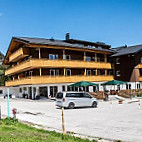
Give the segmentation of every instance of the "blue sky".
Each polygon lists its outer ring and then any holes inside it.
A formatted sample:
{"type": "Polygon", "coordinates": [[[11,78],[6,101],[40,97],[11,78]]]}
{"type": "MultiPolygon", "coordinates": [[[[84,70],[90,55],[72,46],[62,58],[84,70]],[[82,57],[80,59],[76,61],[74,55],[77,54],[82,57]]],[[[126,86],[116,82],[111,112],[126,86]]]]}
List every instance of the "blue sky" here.
{"type": "Polygon", "coordinates": [[[5,54],[9,45],[12,36],[41,37],[45,38],[49,38],[53,37],[56,39],[64,39],[65,33],[70,32],[72,38],[84,40],[95,41],[101,41],[111,45],[114,47],[121,46],[126,44],[129,45],[142,44],[142,0],[0,0],[0,50],[5,54]]]}

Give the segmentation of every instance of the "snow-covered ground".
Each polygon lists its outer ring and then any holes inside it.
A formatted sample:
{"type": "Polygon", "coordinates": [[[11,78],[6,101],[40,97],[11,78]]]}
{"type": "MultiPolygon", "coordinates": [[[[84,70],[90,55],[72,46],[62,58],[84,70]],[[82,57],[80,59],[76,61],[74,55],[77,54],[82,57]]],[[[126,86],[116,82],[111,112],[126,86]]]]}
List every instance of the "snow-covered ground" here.
{"type": "MultiPolygon", "coordinates": [[[[109,139],[114,139],[133,142],[142,142],[142,107],[140,110],[139,108],[139,104],[138,99],[135,99],[131,100],[127,99],[122,103],[124,104],[118,104],[118,100],[113,98],[110,102],[106,102],[100,101],[98,107],[99,108],[79,108],[71,110],[67,109],[65,109],[65,127],[66,131],[69,131],[78,133],[84,135],[104,138],[109,139]],[[130,103],[128,102],[133,102],[134,103],[130,103]]],[[[37,124],[39,124],[52,129],[58,130],[62,130],[62,124],[61,109],[57,108],[54,101],[44,100],[38,100],[16,99],[10,99],[10,108],[12,111],[12,108],[17,108],[18,112],[17,117],[22,120],[31,122],[37,124]]],[[[2,114],[8,115],[7,114],[7,102],[4,98],[0,98],[0,103],[2,110],[2,114]]],[[[142,106],[142,101],[141,104],[142,106]]]]}

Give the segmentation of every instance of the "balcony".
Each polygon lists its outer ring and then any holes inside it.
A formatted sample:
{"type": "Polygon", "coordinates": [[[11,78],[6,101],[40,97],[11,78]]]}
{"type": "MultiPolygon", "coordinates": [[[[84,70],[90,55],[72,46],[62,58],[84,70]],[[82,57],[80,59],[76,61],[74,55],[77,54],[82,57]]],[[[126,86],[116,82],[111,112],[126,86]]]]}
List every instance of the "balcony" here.
{"type": "Polygon", "coordinates": [[[139,81],[142,82],[142,76],[139,76],[139,81]]]}
{"type": "Polygon", "coordinates": [[[137,65],[137,69],[138,67],[139,69],[142,68],[142,63],[141,63],[137,65]]]}
{"type": "Polygon", "coordinates": [[[24,58],[29,55],[29,53],[28,49],[24,48],[19,48],[18,50],[11,54],[9,58],[9,62],[15,62],[19,60],[20,59],[24,58]]]}
{"type": "Polygon", "coordinates": [[[112,69],[111,64],[112,63],[98,62],[89,62],[85,61],[69,60],[56,60],[40,59],[30,59],[28,60],[23,62],[18,65],[15,66],[10,68],[9,69],[5,71],[5,75],[10,75],[21,72],[31,69],[36,68],[85,68],[92,69],[90,68],[103,69],[112,69]]]}
{"type": "Polygon", "coordinates": [[[82,80],[94,82],[104,81],[108,81],[113,80],[113,76],[33,76],[31,77],[23,78],[15,80],[9,81],[6,82],[6,86],[11,86],[26,85],[40,84],[44,84],[57,83],[55,84],[60,83],[72,83],[77,82],[82,80]]]}

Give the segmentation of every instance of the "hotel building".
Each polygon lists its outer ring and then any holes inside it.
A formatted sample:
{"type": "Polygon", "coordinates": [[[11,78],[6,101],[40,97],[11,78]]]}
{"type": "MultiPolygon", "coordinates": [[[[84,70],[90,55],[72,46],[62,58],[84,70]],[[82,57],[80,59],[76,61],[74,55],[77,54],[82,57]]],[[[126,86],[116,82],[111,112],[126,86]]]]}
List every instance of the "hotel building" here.
{"type": "MultiPolygon", "coordinates": [[[[57,91],[80,91],[82,88],[72,87],[68,87],[69,84],[74,83],[80,81],[90,81],[96,83],[101,83],[106,81],[113,80],[113,72],[109,57],[115,52],[110,49],[110,45],[106,45],[105,43],[99,42],[91,42],[73,39],[70,39],[68,32],[65,40],[56,40],[52,38],[50,39],[37,38],[17,37],[13,37],[10,44],[3,63],[5,65],[10,65],[10,67],[5,71],[5,75],[11,76],[11,80],[6,82],[6,86],[9,87],[14,88],[18,90],[16,95],[22,96],[24,94],[28,94],[29,98],[33,98],[37,95],[46,96],[47,98],[50,94],[54,98],[57,91]]],[[[89,92],[93,92],[97,90],[96,86],[83,88],[89,92]]]]}

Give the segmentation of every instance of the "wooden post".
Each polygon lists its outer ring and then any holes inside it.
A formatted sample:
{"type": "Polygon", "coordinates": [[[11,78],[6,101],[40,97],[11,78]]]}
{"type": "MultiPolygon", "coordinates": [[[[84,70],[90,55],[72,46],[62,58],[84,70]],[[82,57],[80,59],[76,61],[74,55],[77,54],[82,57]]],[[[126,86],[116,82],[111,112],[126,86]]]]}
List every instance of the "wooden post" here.
{"type": "Polygon", "coordinates": [[[105,63],[107,63],[107,55],[105,53],[104,57],[105,59],[105,63]]]}
{"type": "Polygon", "coordinates": [[[41,51],[39,47],[39,60],[41,57],[41,51]]]}
{"type": "Polygon", "coordinates": [[[63,48],[63,61],[65,58],[65,50],[63,48]]]}
{"type": "Polygon", "coordinates": [[[97,53],[95,53],[95,62],[97,62],[97,53]]]}
{"type": "Polygon", "coordinates": [[[66,69],[64,67],[64,77],[66,74],[66,69]]]}
{"type": "Polygon", "coordinates": [[[107,70],[105,70],[105,76],[107,76],[107,70]]]}
{"type": "Polygon", "coordinates": [[[63,135],[65,135],[65,131],[64,118],[64,108],[62,106],[62,125],[63,135]]]}
{"type": "Polygon", "coordinates": [[[40,73],[40,77],[42,75],[42,71],[40,67],[39,71],[40,73]]]}
{"type": "Polygon", "coordinates": [[[84,50],[84,61],[86,61],[86,52],[84,50]]]}
{"type": "Polygon", "coordinates": [[[84,76],[86,76],[86,69],[85,67],[84,76]]]}
{"type": "Polygon", "coordinates": [[[96,70],[96,77],[97,75],[97,68],[96,70]]]}

